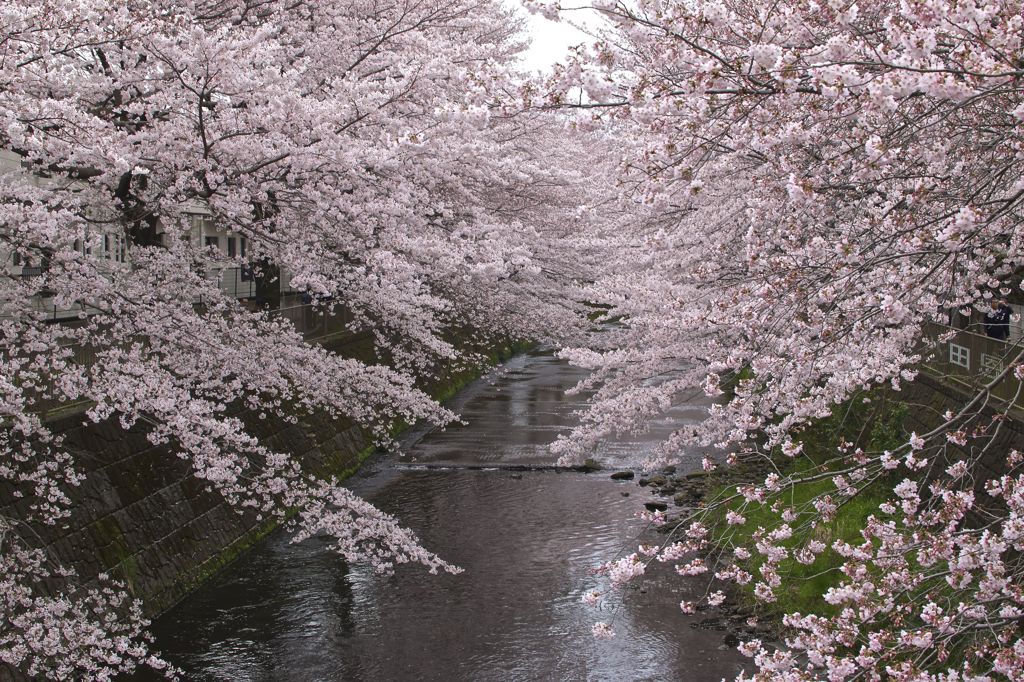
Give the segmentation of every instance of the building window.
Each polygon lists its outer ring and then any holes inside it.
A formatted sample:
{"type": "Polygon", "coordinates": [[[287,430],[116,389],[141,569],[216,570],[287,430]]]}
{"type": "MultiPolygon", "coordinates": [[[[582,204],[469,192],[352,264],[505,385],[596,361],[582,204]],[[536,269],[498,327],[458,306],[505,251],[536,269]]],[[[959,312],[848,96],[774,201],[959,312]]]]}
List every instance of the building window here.
{"type": "Polygon", "coordinates": [[[104,235],[104,257],[108,259],[112,259],[116,262],[126,263],[126,248],[127,241],[125,237],[118,235],[104,235]]]}
{"type": "Polygon", "coordinates": [[[958,344],[950,343],[949,346],[949,362],[954,365],[960,366],[966,369],[970,369],[970,352],[969,348],[958,344]]]}
{"type": "Polygon", "coordinates": [[[247,252],[247,238],[241,236],[239,241],[240,247],[240,256],[244,258],[247,252]]]}
{"type": "Polygon", "coordinates": [[[982,353],[980,356],[980,367],[983,374],[986,375],[994,376],[1003,370],[1003,364],[1002,360],[999,356],[982,353]]]}
{"type": "Polygon", "coordinates": [[[205,246],[215,248],[219,250],[219,236],[205,236],[205,246]]]}
{"type": "Polygon", "coordinates": [[[201,233],[215,230],[214,223],[212,217],[200,214],[189,214],[192,229],[201,233]]]}
{"type": "Polygon", "coordinates": [[[236,237],[227,237],[227,253],[228,257],[233,258],[236,256],[236,237]]]}

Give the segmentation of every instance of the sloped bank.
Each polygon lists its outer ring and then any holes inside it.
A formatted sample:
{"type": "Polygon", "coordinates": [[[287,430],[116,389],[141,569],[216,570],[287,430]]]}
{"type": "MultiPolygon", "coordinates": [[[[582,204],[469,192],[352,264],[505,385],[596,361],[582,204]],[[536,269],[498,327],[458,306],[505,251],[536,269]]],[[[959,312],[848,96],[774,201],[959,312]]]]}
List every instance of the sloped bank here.
{"type": "MultiPolygon", "coordinates": [[[[726,512],[739,510],[739,500],[729,503],[740,485],[760,484],[770,472],[796,474],[821,465],[842,443],[855,443],[868,449],[889,449],[906,441],[907,406],[902,396],[882,389],[851,399],[830,418],[816,420],[796,436],[803,445],[804,456],[794,461],[775,451],[768,457],[762,454],[740,454],[735,465],[677,475],[672,467],[637,483],[651,486],[664,500],[660,508],[668,513],[669,522],[659,530],[678,536],[697,517],[711,529],[711,544],[703,553],[712,574],[727,562],[733,547],[753,548],[760,535],[759,527],[772,528],[780,521],[771,508],[777,497],[771,497],[762,505],[754,505],[742,510],[745,522],[736,526],[725,523],[726,512]]],[[[723,640],[729,647],[754,638],[780,649],[785,635],[780,616],[789,612],[833,612],[821,596],[841,579],[841,557],[830,547],[808,566],[787,558],[779,565],[783,586],[776,590],[777,600],[769,605],[754,598],[754,580],[742,586],[727,582],[715,582],[711,589],[723,589],[729,598],[715,608],[699,602],[697,608],[704,618],[691,627],[727,632],[723,640]]],[[[843,505],[835,517],[810,531],[800,530],[782,544],[791,549],[806,540],[807,531],[830,546],[834,540],[856,541],[868,515],[883,501],[884,485],[878,484],[861,494],[855,503],[843,505]]],[[[785,490],[785,498],[792,504],[802,503],[827,489],[831,481],[827,479],[785,490]]],[[[753,576],[760,575],[761,558],[755,551],[751,557],[736,563],[753,576]]]]}
{"type": "MultiPolygon", "coordinates": [[[[142,600],[149,617],[164,611],[276,527],[274,522],[259,521],[254,513],[239,514],[217,494],[206,490],[204,483],[193,476],[188,462],[177,457],[171,448],[150,444],[143,425],[124,430],[114,419],[93,425],[79,411],[52,418],[53,431],[62,434],[85,474],[85,481],[72,492],[73,514],[65,526],[41,529],[40,546],[60,563],[74,567],[84,581],[103,572],[125,582],[131,592],[142,600]]],[[[357,424],[319,414],[303,415],[296,424],[275,418],[259,419],[243,413],[239,415],[267,446],[296,456],[310,472],[346,478],[375,450],[370,438],[357,424]]],[[[480,374],[476,369],[453,372],[423,389],[440,399],[447,398],[480,374]]],[[[351,336],[322,344],[333,352],[364,359],[373,353],[369,336],[351,336]]],[[[22,517],[18,499],[0,490],[0,515],[12,518],[22,517]]],[[[491,348],[488,359],[494,364],[522,349],[522,345],[491,348]]]]}
{"type": "MultiPolygon", "coordinates": [[[[682,508],[681,518],[729,497],[739,485],[760,483],[771,469],[791,474],[817,469],[824,473],[823,463],[844,443],[873,452],[894,449],[907,442],[912,432],[925,433],[942,425],[947,413],[959,411],[972,397],[952,384],[923,373],[899,391],[881,388],[855,396],[836,409],[832,417],[816,420],[797,435],[806,456],[794,461],[775,452],[771,462],[762,457],[741,457],[739,467],[723,467],[712,473],[699,472],[671,480],[672,488],[659,490],[663,495],[674,494],[675,503],[682,508]]],[[[824,594],[846,577],[839,571],[845,560],[831,547],[838,540],[854,544],[864,541],[861,532],[869,516],[878,513],[878,505],[892,498],[892,488],[906,474],[899,472],[875,482],[852,500],[840,506],[833,519],[820,522],[813,530],[797,532],[781,544],[791,549],[806,541],[808,531],[828,548],[813,562],[805,565],[788,558],[778,566],[783,585],[776,590],[777,602],[767,604],[754,599],[752,582],[744,586],[724,585],[731,598],[721,609],[725,617],[708,617],[708,626],[730,629],[739,641],[752,637],[778,642],[785,633],[779,617],[788,612],[815,613],[827,617],[837,614],[839,608],[823,601],[824,594]],[[756,618],[757,627],[749,627],[747,619],[756,618]]],[[[972,427],[999,425],[979,441],[986,447],[947,445],[951,457],[976,459],[976,490],[980,497],[985,481],[1006,474],[1006,454],[1012,450],[1024,450],[1024,414],[1015,408],[1005,413],[996,406],[987,405],[968,422],[972,427]]],[[[779,517],[769,510],[776,497],[769,497],[766,503],[743,510],[744,524],[727,526],[723,516],[737,505],[709,508],[707,522],[714,529],[707,559],[711,565],[733,546],[753,547],[760,527],[773,528],[779,517]]],[[[835,489],[828,478],[786,489],[784,497],[794,507],[835,489]]],[[[748,572],[759,576],[761,558],[757,554],[739,564],[748,572]]],[[[670,522],[664,529],[671,532],[676,526],[670,522]]]]}

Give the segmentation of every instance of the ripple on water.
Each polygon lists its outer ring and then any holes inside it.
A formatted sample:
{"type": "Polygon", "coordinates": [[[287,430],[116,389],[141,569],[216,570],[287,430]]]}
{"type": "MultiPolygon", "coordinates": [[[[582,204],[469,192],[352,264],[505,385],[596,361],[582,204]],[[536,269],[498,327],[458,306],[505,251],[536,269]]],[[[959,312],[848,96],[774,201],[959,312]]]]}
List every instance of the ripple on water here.
{"type": "MultiPolygon", "coordinates": [[[[718,650],[722,635],[693,629],[673,605],[679,601],[674,581],[655,582],[647,594],[628,593],[621,607],[596,612],[580,603],[581,594],[595,585],[591,569],[634,544],[642,524],[633,517],[648,492],[609,480],[606,474],[534,472],[452,470],[391,470],[365,483],[369,499],[413,529],[427,547],[466,570],[461,576],[431,576],[413,567],[400,567],[392,577],[378,576],[361,567],[349,567],[325,551],[326,540],[316,538],[295,546],[278,532],[155,624],[157,645],[194,680],[364,680],[368,681],[649,680],[716,680],[737,670],[738,654],[718,650]],[[595,619],[611,619],[619,635],[608,641],[593,640],[588,630],[595,619]],[[636,493],[622,498],[625,487],[636,493]]],[[[561,393],[581,375],[548,357],[528,357],[514,360],[515,381],[498,380],[498,386],[475,385],[460,400],[473,425],[430,434],[409,453],[420,461],[489,463],[553,462],[547,448],[557,424],[568,425],[578,404],[561,393]],[[526,425],[507,431],[512,416],[526,425]]],[[[615,461],[632,463],[652,442],[635,439],[609,447],[615,461]]]]}

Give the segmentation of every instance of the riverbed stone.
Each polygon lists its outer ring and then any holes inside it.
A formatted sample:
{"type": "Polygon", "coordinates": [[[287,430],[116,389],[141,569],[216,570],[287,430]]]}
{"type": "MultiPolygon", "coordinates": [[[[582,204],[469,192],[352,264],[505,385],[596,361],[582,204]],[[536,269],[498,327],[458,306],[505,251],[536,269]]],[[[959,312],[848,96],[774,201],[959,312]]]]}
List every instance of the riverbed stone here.
{"type": "Polygon", "coordinates": [[[666,511],[668,507],[666,503],[658,501],[649,501],[644,503],[644,506],[650,511],[666,511]]]}
{"type": "Polygon", "coordinates": [[[635,477],[635,473],[633,471],[625,470],[612,473],[610,478],[614,480],[631,480],[635,477]]]}

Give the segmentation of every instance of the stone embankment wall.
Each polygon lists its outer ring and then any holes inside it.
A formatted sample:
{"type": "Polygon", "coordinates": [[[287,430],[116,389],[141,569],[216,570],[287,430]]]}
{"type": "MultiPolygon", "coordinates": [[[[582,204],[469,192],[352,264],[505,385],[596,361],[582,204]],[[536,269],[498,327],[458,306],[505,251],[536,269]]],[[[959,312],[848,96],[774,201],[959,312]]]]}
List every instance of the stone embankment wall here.
{"type": "MultiPolygon", "coordinates": [[[[39,529],[47,552],[64,565],[73,566],[84,580],[103,572],[124,581],[135,595],[143,599],[148,615],[163,611],[274,526],[258,522],[254,513],[238,514],[216,493],[207,492],[204,483],[192,476],[190,463],[176,456],[170,447],[151,445],[141,423],[126,431],[115,419],[94,425],[79,410],[53,420],[50,426],[64,437],[67,448],[74,453],[86,480],[72,492],[74,511],[66,526],[39,529]]],[[[261,420],[239,414],[269,447],[295,455],[314,472],[342,473],[354,469],[373,448],[360,428],[349,422],[311,414],[293,425],[278,419],[261,420]]],[[[330,348],[354,356],[370,342],[365,338],[349,337],[330,348]]],[[[16,519],[21,515],[16,499],[0,490],[0,515],[16,519]]]]}
{"type": "MultiPolygon", "coordinates": [[[[922,372],[914,381],[904,385],[902,391],[894,396],[908,405],[903,425],[907,432],[927,433],[945,421],[942,415],[949,411],[957,414],[971,398],[966,389],[961,390],[951,381],[943,381],[922,372]]],[[[980,485],[1005,473],[1007,455],[1013,448],[1024,452],[1024,415],[1018,410],[1011,410],[1006,419],[999,418],[1003,411],[1001,404],[990,404],[980,411],[980,415],[969,423],[969,428],[985,426],[994,439],[985,438],[971,439],[968,446],[977,451],[981,448],[985,448],[977,464],[979,470],[975,477],[980,485]],[[998,429],[994,428],[994,423],[998,423],[998,429]]]]}
{"type": "MultiPolygon", "coordinates": [[[[87,578],[103,572],[126,582],[135,595],[143,598],[148,614],[156,614],[174,603],[205,577],[218,569],[270,528],[261,526],[253,514],[238,514],[218,494],[206,492],[204,483],[192,476],[190,463],[175,456],[171,448],[149,444],[143,426],[124,431],[116,421],[88,425],[80,414],[60,419],[55,425],[80,464],[86,480],[74,492],[75,511],[66,529],[43,530],[49,554],[87,578]]],[[[359,428],[347,423],[312,418],[293,425],[267,419],[262,435],[270,446],[315,463],[329,453],[339,470],[355,466],[368,443],[359,428]]],[[[0,508],[0,514],[11,514],[11,510],[0,508]]]]}
{"type": "MultiPolygon", "coordinates": [[[[124,581],[135,596],[142,599],[148,616],[162,612],[272,529],[273,523],[259,522],[253,513],[238,514],[216,493],[207,492],[204,483],[192,476],[189,462],[176,456],[171,448],[153,446],[147,439],[143,424],[126,431],[115,420],[93,425],[80,410],[52,420],[53,429],[62,434],[87,478],[73,493],[74,512],[65,527],[42,528],[42,547],[63,564],[74,567],[85,582],[102,572],[124,581]]],[[[347,476],[373,451],[373,445],[361,428],[347,421],[316,414],[302,416],[293,424],[271,418],[261,420],[250,414],[240,413],[252,432],[271,448],[295,455],[313,473],[347,476]]],[[[321,344],[339,354],[368,360],[374,351],[369,336],[348,336],[321,344]]],[[[423,388],[438,397],[446,397],[477,374],[467,369],[423,388]]],[[[22,516],[18,503],[8,492],[0,489],[0,515],[15,518],[22,516]]],[[[513,351],[505,347],[490,354],[494,362],[513,351]]]]}

